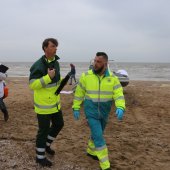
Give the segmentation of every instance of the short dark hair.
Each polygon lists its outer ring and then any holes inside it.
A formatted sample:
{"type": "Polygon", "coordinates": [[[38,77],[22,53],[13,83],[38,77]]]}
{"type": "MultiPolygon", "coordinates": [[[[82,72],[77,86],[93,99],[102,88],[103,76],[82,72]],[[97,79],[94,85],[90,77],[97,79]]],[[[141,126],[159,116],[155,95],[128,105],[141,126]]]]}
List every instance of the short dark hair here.
{"type": "Polygon", "coordinates": [[[108,62],[108,57],[106,53],[104,52],[98,52],[97,51],[96,56],[101,56],[107,60],[108,62]]]}
{"type": "Polygon", "coordinates": [[[44,40],[42,44],[42,49],[44,50],[45,47],[48,47],[49,42],[51,42],[57,46],[58,46],[58,42],[57,39],[52,38],[48,38],[44,40]]]}

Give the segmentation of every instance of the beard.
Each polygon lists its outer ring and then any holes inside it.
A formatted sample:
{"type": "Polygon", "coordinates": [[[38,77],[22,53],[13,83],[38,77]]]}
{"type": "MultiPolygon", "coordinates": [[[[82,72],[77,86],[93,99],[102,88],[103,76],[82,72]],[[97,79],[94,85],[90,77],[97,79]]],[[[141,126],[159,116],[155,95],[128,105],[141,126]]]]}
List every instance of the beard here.
{"type": "Polygon", "coordinates": [[[93,68],[93,70],[95,74],[99,74],[103,71],[104,67],[104,64],[101,68],[97,69],[93,68]]]}

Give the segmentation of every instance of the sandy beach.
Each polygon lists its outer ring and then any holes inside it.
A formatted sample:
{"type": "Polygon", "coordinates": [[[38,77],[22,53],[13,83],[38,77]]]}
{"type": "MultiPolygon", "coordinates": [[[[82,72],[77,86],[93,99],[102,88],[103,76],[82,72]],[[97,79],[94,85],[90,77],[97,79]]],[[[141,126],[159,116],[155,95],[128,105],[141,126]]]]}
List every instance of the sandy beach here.
{"type": "MultiPolygon", "coordinates": [[[[129,85],[124,88],[124,92],[126,100],[126,105],[127,109],[123,122],[118,122],[114,112],[114,106],[110,115],[108,124],[105,131],[105,137],[109,151],[109,156],[112,169],[119,170],[169,170],[170,164],[170,82],[131,81],[129,85]]],[[[33,109],[33,94],[28,85],[28,78],[8,78],[7,82],[9,89],[9,97],[5,99],[5,102],[9,112],[9,122],[4,122],[2,113],[0,113],[0,170],[10,170],[14,169],[19,170],[26,170],[43,169],[35,164],[35,138],[37,131],[37,124],[36,115],[33,109]]],[[[65,126],[51,147],[56,150],[56,154],[53,158],[49,157],[49,158],[54,164],[51,170],[99,170],[99,163],[86,156],[86,147],[88,138],[90,133],[88,129],[82,108],[81,113],[81,117],[79,121],[74,120],[71,107],[72,106],[73,94],[61,94],[62,107],[65,124],[65,126]]],[[[63,90],[70,90],[71,86],[67,85],[63,90]]]]}

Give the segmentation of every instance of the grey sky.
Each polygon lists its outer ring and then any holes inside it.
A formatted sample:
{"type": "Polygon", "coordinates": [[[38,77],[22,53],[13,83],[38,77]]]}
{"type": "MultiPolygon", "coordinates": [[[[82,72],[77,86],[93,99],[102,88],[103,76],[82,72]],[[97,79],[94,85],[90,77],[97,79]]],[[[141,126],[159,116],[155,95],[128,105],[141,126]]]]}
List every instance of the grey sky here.
{"type": "Polygon", "coordinates": [[[170,4],[170,0],[87,0],[8,0],[1,0],[0,11],[0,62],[9,61],[36,61],[43,53],[41,46],[42,42],[45,38],[52,37],[57,38],[59,42],[58,52],[57,53],[61,59],[60,61],[88,61],[92,59],[97,51],[103,51],[107,53],[110,59],[113,59],[119,62],[170,62],[170,14],[169,10],[170,4]]]}

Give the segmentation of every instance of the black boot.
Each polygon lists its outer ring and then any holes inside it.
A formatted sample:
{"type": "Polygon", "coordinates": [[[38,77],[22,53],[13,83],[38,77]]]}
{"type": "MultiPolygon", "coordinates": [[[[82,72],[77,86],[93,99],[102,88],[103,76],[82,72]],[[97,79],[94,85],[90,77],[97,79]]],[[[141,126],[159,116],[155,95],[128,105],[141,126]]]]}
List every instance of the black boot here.
{"type": "Polygon", "coordinates": [[[99,160],[97,156],[92,155],[88,153],[87,152],[87,156],[88,156],[95,160],[99,160]]]}
{"type": "Polygon", "coordinates": [[[46,146],[46,152],[50,155],[54,156],[55,155],[55,151],[50,148],[50,146],[46,146]]]}
{"type": "Polygon", "coordinates": [[[43,167],[51,167],[52,166],[52,162],[47,159],[48,158],[40,159],[36,158],[36,163],[37,163],[43,167]]]}

